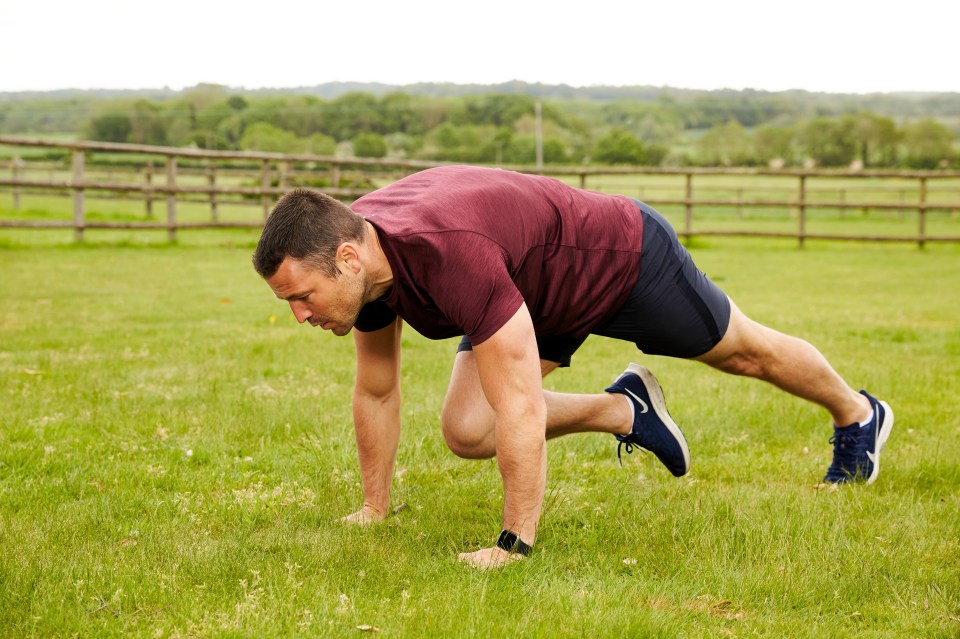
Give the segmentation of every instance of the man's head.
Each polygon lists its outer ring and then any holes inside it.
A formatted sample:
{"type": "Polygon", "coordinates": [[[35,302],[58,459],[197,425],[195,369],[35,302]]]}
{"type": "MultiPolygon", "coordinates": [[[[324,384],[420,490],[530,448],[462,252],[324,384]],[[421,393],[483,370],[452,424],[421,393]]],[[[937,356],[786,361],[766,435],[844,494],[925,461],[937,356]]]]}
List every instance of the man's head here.
{"type": "Polygon", "coordinates": [[[268,219],[253,256],[254,267],[272,288],[276,296],[288,302],[297,320],[330,330],[338,335],[345,335],[351,330],[364,303],[368,292],[365,247],[366,225],[364,220],[338,201],[321,193],[306,189],[295,189],[281,198],[268,219]]]}
{"type": "Polygon", "coordinates": [[[253,257],[254,268],[266,280],[274,275],[286,257],[293,258],[320,271],[329,277],[338,278],[337,253],[343,242],[363,243],[365,236],[365,224],[363,219],[338,200],[319,192],[308,189],[294,189],[280,199],[267,220],[253,257]]]}

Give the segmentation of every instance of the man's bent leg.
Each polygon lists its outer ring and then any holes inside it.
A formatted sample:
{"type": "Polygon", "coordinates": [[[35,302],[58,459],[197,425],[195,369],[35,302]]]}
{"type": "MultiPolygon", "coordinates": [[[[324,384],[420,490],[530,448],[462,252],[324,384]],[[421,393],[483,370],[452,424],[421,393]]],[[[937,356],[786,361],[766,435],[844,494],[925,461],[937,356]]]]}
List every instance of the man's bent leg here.
{"type": "Polygon", "coordinates": [[[831,413],[835,424],[844,425],[862,421],[870,415],[872,408],[869,400],[850,387],[834,370],[823,355],[815,347],[803,340],[776,331],[747,318],[731,300],[731,313],[728,327],[721,341],[708,352],[695,358],[725,372],[757,378],[768,382],[785,391],[823,406],[831,413]]]}
{"type": "MultiPolygon", "coordinates": [[[[460,457],[479,459],[494,457],[496,453],[495,432],[495,414],[483,394],[473,352],[460,350],[456,357],[441,415],[443,435],[449,448],[460,457]]],[[[590,395],[559,393],[543,390],[547,411],[546,439],[577,432],[598,432],[623,434],[630,431],[631,412],[629,403],[617,396],[608,394],[590,395]]],[[[544,377],[558,367],[556,362],[541,360],[541,372],[544,377]]]]}

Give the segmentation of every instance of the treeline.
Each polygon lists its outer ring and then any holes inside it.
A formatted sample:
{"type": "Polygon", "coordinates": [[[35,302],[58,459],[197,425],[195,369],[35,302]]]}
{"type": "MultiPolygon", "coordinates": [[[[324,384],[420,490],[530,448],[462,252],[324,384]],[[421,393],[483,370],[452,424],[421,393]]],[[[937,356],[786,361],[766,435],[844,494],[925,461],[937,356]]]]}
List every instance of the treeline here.
{"type": "Polygon", "coordinates": [[[84,95],[55,99],[33,96],[28,99],[0,101],[0,130],[9,133],[70,133],[93,140],[220,149],[240,149],[332,155],[385,156],[480,163],[532,164],[536,157],[536,102],[542,105],[542,149],[544,162],[556,164],[603,163],[607,164],[735,166],[796,165],[934,168],[960,165],[952,119],[922,114],[940,112],[953,94],[912,99],[881,96],[836,97],[832,101],[819,94],[742,91],[692,92],[647,89],[636,98],[590,99],[563,97],[549,99],[517,91],[440,97],[396,90],[380,94],[354,90],[329,99],[302,92],[237,92],[215,85],[202,85],[186,91],[149,96],[97,98],[84,95]],[[893,104],[903,110],[897,115],[880,113],[867,107],[890,109],[893,104]]]}

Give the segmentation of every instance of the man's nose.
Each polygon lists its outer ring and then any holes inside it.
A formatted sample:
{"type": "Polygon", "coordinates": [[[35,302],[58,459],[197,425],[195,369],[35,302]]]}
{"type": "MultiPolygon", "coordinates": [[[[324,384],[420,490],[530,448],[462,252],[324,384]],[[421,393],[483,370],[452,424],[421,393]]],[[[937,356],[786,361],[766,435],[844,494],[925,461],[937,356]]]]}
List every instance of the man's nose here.
{"type": "Polygon", "coordinates": [[[305,302],[297,300],[291,300],[289,302],[292,312],[299,323],[303,323],[310,318],[312,314],[305,302]]]}

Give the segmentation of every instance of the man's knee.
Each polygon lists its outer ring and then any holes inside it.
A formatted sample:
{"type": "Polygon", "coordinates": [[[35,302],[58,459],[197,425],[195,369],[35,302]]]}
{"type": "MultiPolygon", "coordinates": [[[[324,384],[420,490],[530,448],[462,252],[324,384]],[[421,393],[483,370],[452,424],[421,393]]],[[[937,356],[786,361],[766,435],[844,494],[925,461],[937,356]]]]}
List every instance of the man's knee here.
{"type": "Polygon", "coordinates": [[[493,439],[494,425],[492,420],[480,419],[475,415],[471,416],[465,411],[452,409],[445,405],[441,415],[441,426],[444,439],[449,449],[457,456],[469,459],[485,459],[495,456],[495,443],[493,439]]]}
{"type": "Polygon", "coordinates": [[[765,359],[756,353],[742,352],[733,352],[728,354],[722,359],[709,363],[716,368],[728,373],[736,375],[763,379],[766,373],[766,364],[765,359]]]}
{"type": "Polygon", "coordinates": [[[731,316],[725,335],[715,347],[697,359],[727,373],[763,379],[767,376],[769,368],[776,357],[776,339],[784,336],[748,318],[731,302],[731,316]]]}

